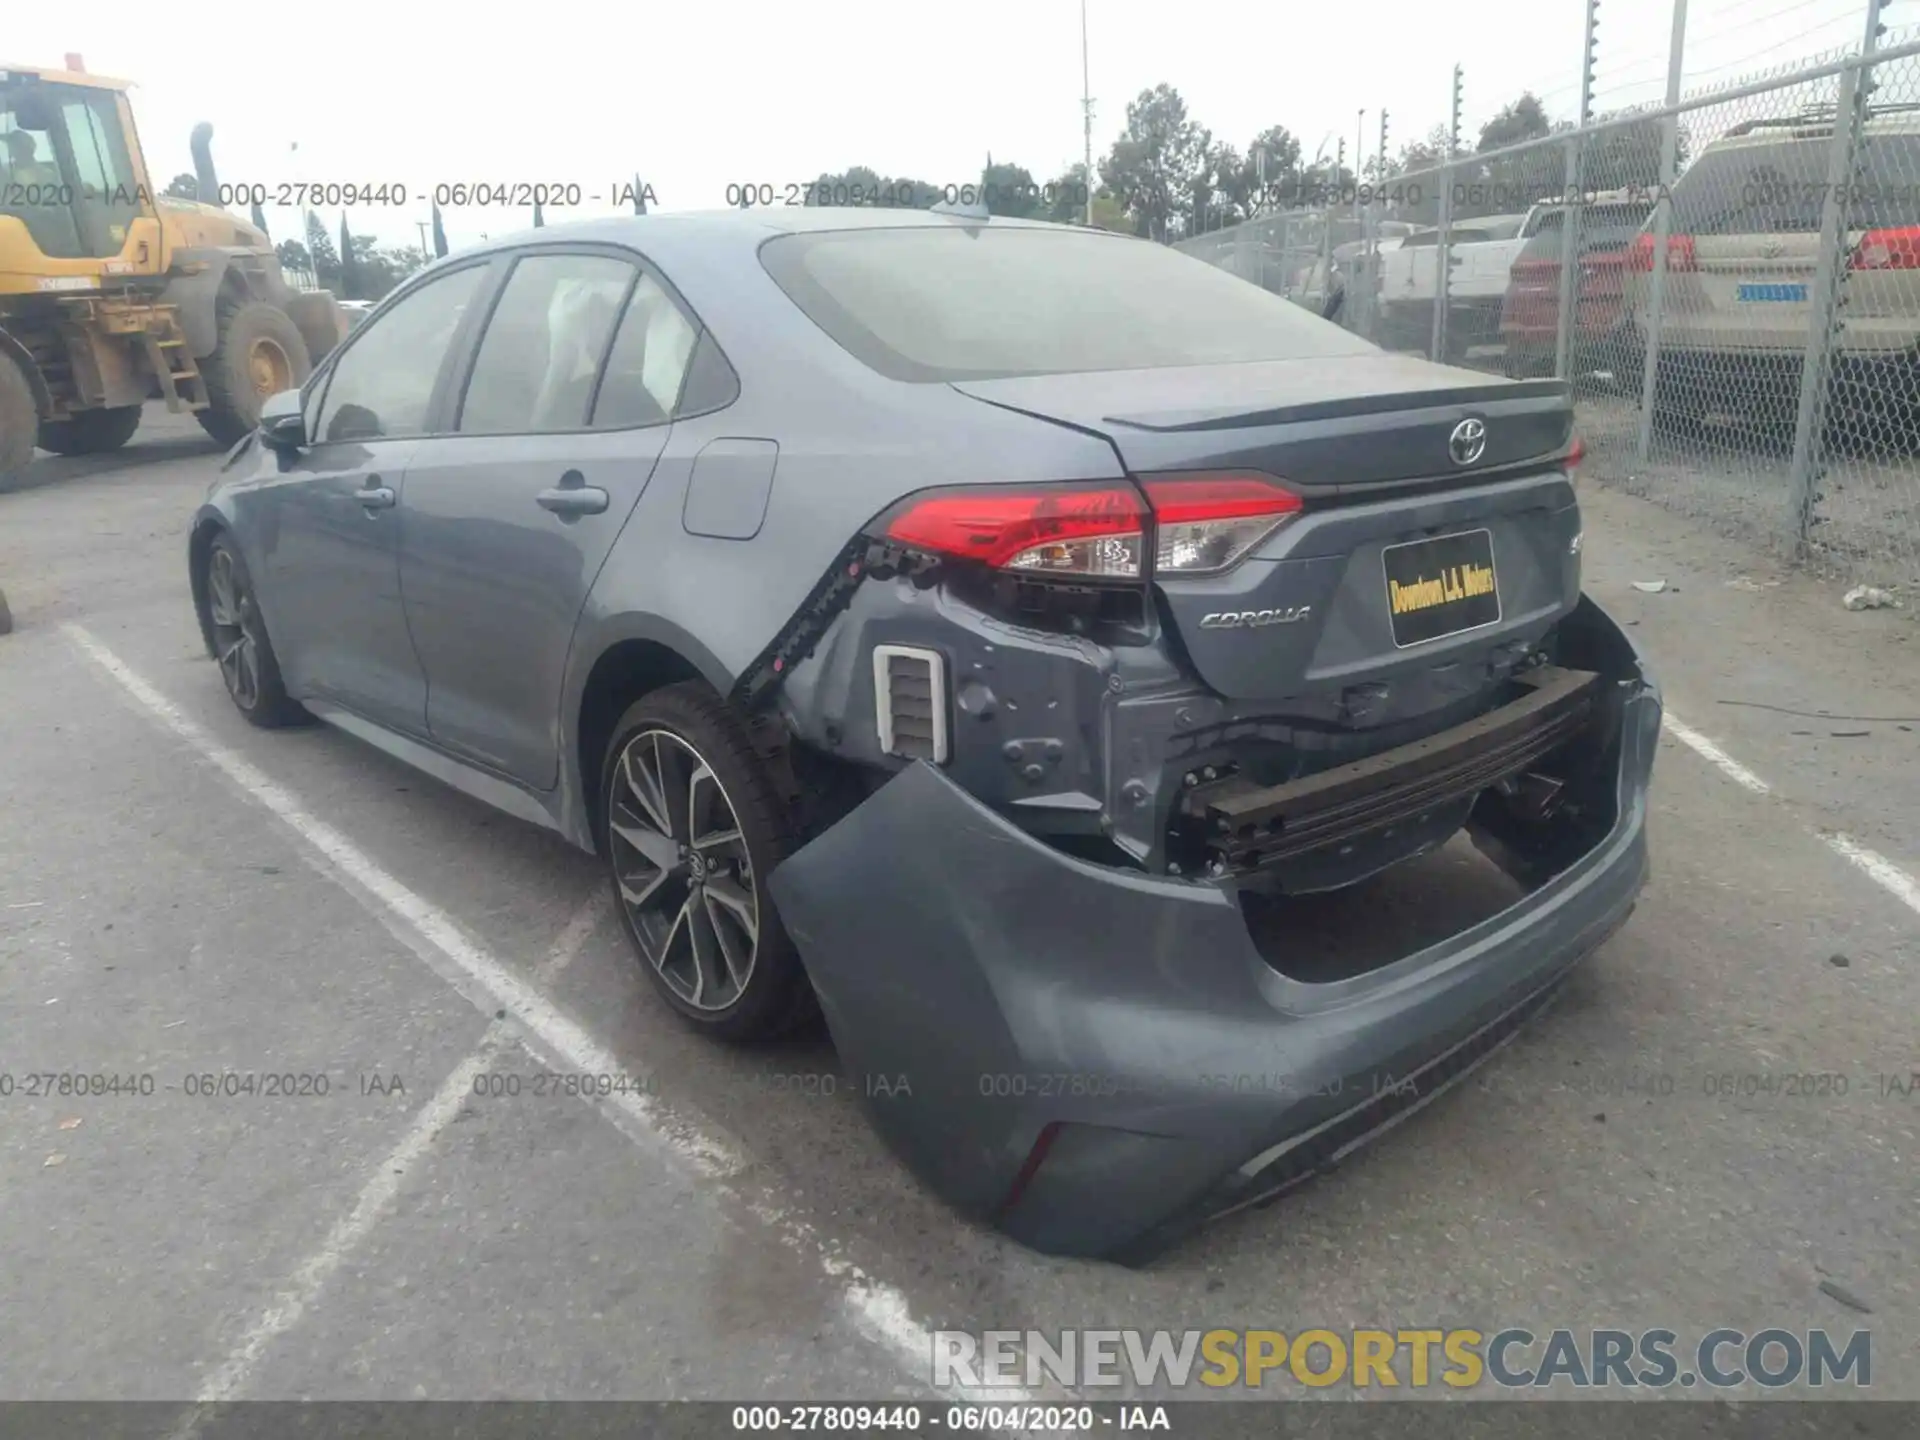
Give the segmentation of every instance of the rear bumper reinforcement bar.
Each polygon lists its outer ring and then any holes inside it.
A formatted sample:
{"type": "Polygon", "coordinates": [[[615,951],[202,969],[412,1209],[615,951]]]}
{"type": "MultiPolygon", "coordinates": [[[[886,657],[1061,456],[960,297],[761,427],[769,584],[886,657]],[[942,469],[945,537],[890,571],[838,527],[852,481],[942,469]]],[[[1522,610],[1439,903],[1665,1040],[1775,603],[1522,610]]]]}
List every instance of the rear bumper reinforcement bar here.
{"type": "Polygon", "coordinates": [[[1257,787],[1233,777],[1196,788],[1183,799],[1190,815],[1206,824],[1208,844],[1233,866],[1264,864],[1327,847],[1421,815],[1522,772],[1579,733],[1591,720],[1600,676],[1591,672],[1544,666],[1515,677],[1527,693],[1485,715],[1422,740],[1274,787],[1257,787]]]}

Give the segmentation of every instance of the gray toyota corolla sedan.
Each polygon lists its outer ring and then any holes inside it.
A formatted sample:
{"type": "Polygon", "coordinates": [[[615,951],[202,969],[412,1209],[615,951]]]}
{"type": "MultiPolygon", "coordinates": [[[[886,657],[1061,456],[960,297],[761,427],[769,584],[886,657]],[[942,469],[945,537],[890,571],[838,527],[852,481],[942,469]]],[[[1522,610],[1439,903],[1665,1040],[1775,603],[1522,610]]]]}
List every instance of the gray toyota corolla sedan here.
{"type": "Polygon", "coordinates": [[[394,294],[232,454],[190,532],[191,589],[205,638],[239,710],[267,727],[315,716],[602,857],[639,967],[667,1005],[719,1037],[768,1037],[821,1013],[875,1123],[918,1174],[957,1206],[1048,1252],[1144,1259],[1199,1222],[1304,1180],[1464,1075],[1550,1000],[1563,976],[1628,916],[1646,875],[1645,802],[1661,717],[1657,690],[1629,639],[1583,594],[1571,402],[1562,383],[1509,381],[1393,355],[1222,271],[1152,243],[1077,228],[919,212],[802,209],[608,220],[540,229],[438,262],[394,294]],[[1465,829],[1521,886],[1509,908],[1415,952],[1364,965],[1248,928],[1246,898],[1342,888],[1437,847],[1465,829]]]}

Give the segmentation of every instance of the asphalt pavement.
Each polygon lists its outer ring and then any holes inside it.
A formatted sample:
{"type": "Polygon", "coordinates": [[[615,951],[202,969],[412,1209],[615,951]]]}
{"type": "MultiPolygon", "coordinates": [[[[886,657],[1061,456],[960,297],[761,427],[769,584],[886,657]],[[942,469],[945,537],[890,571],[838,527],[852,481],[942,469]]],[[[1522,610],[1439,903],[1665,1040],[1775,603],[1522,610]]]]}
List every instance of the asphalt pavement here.
{"type": "MultiPolygon", "coordinates": [[[[17,627],[0,652],[0,1071],[15,1078],[0,1119],[0,1398],[841,1398],[925,1395],[931,1329],[1480,1327],[1872,1328],[1876,1394],[1919,1399],[1920,1094],[1898,1084],[1920,1068],[1920,644],[1906,612],[1844,613],[1835,594],[1639,500],[1595,489],[1588,497],[1588,585],[1649,648],[1675,718],[1654,778],[1652,883],[1632,921],[1575,975],[1561,1002],[1477,1076],[1329,1176],[1274,1205],[1228,1219],[1144,1270],[1041,1258],[956,1217],[898,1166],[865,1123],[822,1036],[746,1051],[694,1037],[655,1001],[627,955],[593,861],[323,728],[260,733],[231,710],[187,602],[183,527],[219,460],[186,421],[158,415],[124,453],[92,462],[44,460],[0,505],[0,575],[17,627]],[[20,1076],[115,1076],[119,1093],[25,1093],[20,1076]],[[595,1097],[569,1093],[564,1074],[608,1075],[595,1097]],[[1815,1086],[1741,1082],[1739,1077],[1844,1076],[1815,1086]]],[[[1305,914],[1316,930],[1392,947],[1501,894],[1499,876],[1453,849],[1305,914]]]]}

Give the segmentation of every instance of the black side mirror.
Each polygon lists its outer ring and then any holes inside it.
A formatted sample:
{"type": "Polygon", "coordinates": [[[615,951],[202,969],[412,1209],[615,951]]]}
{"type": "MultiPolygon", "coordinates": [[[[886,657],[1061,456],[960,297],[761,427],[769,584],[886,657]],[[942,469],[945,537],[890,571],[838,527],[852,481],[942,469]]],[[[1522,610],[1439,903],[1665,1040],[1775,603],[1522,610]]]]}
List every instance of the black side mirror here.
{"type": "Polygon", "coordinates": [[[276,449],[287,451],[297,450],[307,445],[300,393],[297,389],[276,393],[263,403],[258,428],[262,442],[276,449]]]}

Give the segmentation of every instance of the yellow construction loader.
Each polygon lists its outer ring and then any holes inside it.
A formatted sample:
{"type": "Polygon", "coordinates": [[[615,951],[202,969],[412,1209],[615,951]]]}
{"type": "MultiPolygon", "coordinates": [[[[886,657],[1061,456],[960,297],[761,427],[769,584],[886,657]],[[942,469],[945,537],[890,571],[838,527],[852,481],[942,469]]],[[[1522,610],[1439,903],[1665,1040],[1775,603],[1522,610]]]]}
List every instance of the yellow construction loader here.
{"type": "Polygon", "coordinates": [[[116,450],[131,438],[149,399],[163,399],[170,410],[193,412],[209,436],[234,443],[256,424],[264,398],[299,384],[347,332],[347,319],[331,293],[290,288],[267,235],[223,208],[210,148],[211,126],[199,125],[191,137],[198,201],[176,199],[155,190],[138,138],[125,82],[87,74],[78,55],[59,69],[0,64],[0,490],[30,461],[35,445],[66,455],[116,450]]]}

